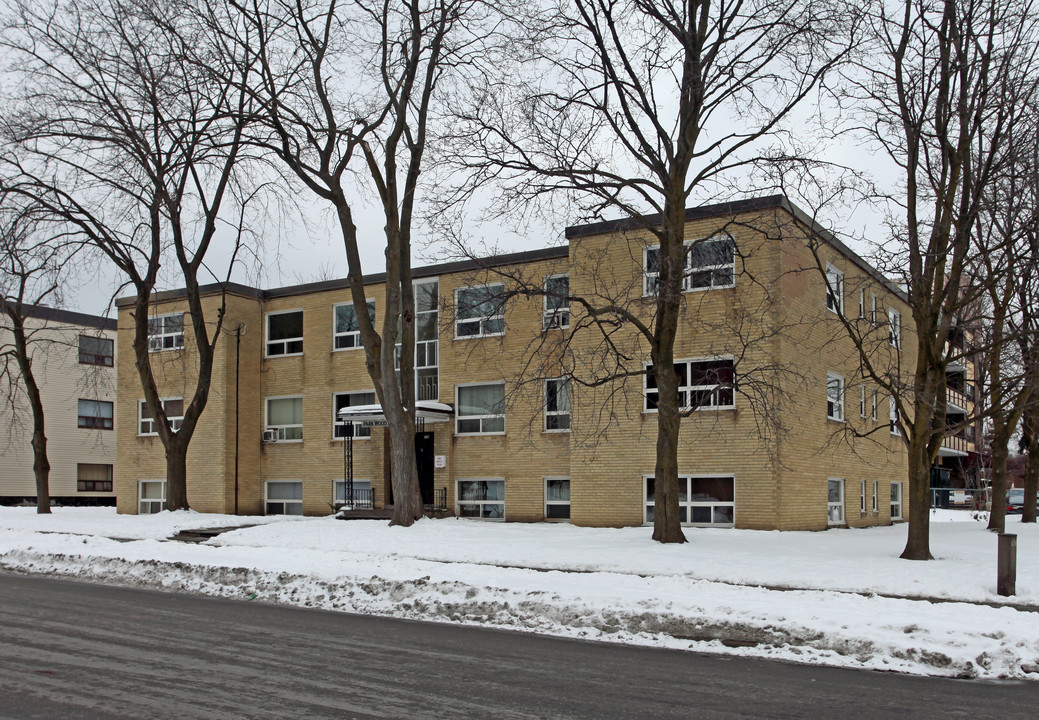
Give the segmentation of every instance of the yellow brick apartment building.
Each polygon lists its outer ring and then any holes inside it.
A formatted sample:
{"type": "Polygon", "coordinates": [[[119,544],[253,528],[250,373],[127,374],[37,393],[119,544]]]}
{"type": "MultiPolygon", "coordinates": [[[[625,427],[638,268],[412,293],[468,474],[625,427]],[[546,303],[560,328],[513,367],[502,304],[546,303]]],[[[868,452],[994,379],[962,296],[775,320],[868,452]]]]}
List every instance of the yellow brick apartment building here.
{"type": "MultiPolygon", "coordinates": [[[[903,339],[913,328],[900,290],[780,195],[687,210],[689,252],[675,356],[688,415],[682,421],[680,458],[682,519],[691,526],[802,530],[886,524],[906,514],[905,455],[889,399],[861,375],[859,359],[841,322],[863,328],[878,362],[890,368],[913,367],[903,339]]],[[[450,406],[445,422],[427,422],[417,437],[424,501],[461,516],[520,522],[561,521],[593,527],[651,524],[654,506],[655,389],[645,344],[630,323],[587,311],[611,304],[648,323],[653,319],[657,248],[644,224],[625,220],[566,228],[567,245],[473,261],[415,268],[418,400],[450,406]]],[[[206,300],[213,318],[222,294],[227,304],[209,400],[188,455],[188,498],[193,508],[203,512],[329,514],[344,498],[349,475],[357,497],[380,509],[392,503],[387,438],[378,423],[345,423],[340,410],[376,403],[346,280],[264,290],[238,285],[210,288],[206,300]]],[[[164,454],[133,369],[131,303],[119,302],[119,362],[117,495],[120,513],[157,512],[164,504],[164,454]]],[[[161,395],[172,424],[194,386],[194,363],[182,291],[156,297],[149,328],[161,395]]],[[[366,276],[368,312],[382,324],[383,276],[366,276]]]]}

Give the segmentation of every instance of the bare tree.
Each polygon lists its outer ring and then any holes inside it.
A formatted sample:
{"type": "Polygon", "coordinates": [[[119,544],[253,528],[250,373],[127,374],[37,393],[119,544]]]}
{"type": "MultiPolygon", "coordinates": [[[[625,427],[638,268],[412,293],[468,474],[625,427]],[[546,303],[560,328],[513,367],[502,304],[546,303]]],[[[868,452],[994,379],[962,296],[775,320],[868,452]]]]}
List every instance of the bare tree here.
{"type": "Polygon", "coordinates": [[[661,542],[685,542],[679,519],[677,466],[681,413],[674,349],[689,254],[699,252],[686,237],[686,208],[691,199],[703,200],[748,168],[786,153],[768,146],[784,136],[787,123],[828,72],[845,57],[853,31],[840,2],[760,1],[730,3],[705,0],[577,0],[556,2],[518,18],[514,51],[524,80],[489,78],[472,111],[463,114],[457,150],[472,174],[472,188],[494,181],[504,189],[496,209],[517,207],[537,198],[560,196],[575,201],[588,219],[616,213],[635,222],[658,243],[653,308],[648,316],[606,302],[583,308],[591,316],[606,315],[637,329],[647,348],[658,393],[655,479],[657,496],[653,538],[661,542]]]}
{"type": "Polygon", "coordinates": [[[1009,90],[1036,73],[1036,11],[1032,0],[905,0],[900,5],[878,2],[864,6],[871,30],[860,63],[846,78],[860,129],[880,147],[898,169],[900,185],[889,200],[894,209],[886,265],[905,286],[915,331],[900,353],[907,381],[904,385],[879,371],[871,375],[894,399],[908,454],[909,528],[903,559],[929,560],[930,472],[946,433],[946,369],[957,351],[948,343],[960,315],[976,301],[980,290],[967,276],[986,189],[1003,171],[1010,128],[1016,119],[1009,90]]]}
{"type": "Polygon", "coordinates": [[[4,321],[0,326],[11,334],[10,344],[0,343],[0,374],[10,394],[4,399],[14,411],[20,404],[20,390],[28,400],[32,421],[33,472],[35,477],[37,512],[43,514],[50,513],[49,479],[51,466],[48,458],[45,414],[40,388],[33,366],[35,357],[48,351],[34,340],[35,332],[27,323],[34,308],[56,294],[60,284],[61,271],[66,270],[70,256],[66,247],[59,243],[41,242],[34,231],[36,223],[32,212],[20,204],[0,201],[4,205],[0,211],[0,296],[4,321]]]}
{"type": "MultiPolygon", "coordinates": [[[[366,312],[357,315],[368,371],[385,414],[390,442],[394,510],[391,524],[408,526],[423,515],[415,459],[415,304],[411,270],[412,236],[422,176],[433,124],[442,103],[439,90],[475,50],[483,4],[474,0],[302,0],[256,0],[232,3],[239,14],[214,25],[228,47],[246,46],[257,50],[261,75],[252,89],[264,109],[263,119],[269,134],[255,141],[275,152],[308,191],[330,204],[336,215],[347,255],[348,281],[355,308],[367,307],[355,217],[358,194],[373,194],[384,219],[385,271],[384,321],[380,332],[366,312]]],[[[214,17],[221,18],[219,7],[213,6],[214,17]]]]}
{"type": "Polygon", "coordinates": [[[229,274],[245,233],[246,204],[258,190],[241,185],[244,128],[248,121],[248,97],[241,89],[251,70],[249,54],[243,51],[229,72],[217,72],[224,58],[215,51],[190,4],[157,0],[15,0],[4,38],[18,83],[18,100],[4,120],[5,137],[13,144],[3,158],[11,176],[3,190],[34,201],[101,251],[118,269],[133,292],[133,345],[137,374],[167,457],[167,506],[173,510],[187,508],[187,450],[209,396],[214,353],[223,325],[223,303],[206,313],[199,287],[212,271],[206,264],[220,233],[230,237],[229,274]],[[162,268],[169,263],[175,270],[169,280],[185,286],[190,334],[179,324],[179,337],[190,340],[198,361],[194,390],[178,430],[172,428],[161,400],[152,340],[150,311],[162,268]]]}

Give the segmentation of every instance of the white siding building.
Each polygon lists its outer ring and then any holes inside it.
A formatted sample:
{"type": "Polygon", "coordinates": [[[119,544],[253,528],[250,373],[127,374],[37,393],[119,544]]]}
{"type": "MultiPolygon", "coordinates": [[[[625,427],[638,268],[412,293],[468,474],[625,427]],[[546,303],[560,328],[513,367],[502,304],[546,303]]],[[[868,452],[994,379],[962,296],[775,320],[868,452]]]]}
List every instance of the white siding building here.
{"type": "MultiPolygon", "coordinates": [[[[116,369],[115,364],[116,320],[38,306],[31,310],[26,326],[32,351],[33,369],[43,399],[50,465],[50,495],[54,504],[115,504],[114,479],[117,451],[115,424],[116,369]]],[[[10,383],[19,377],[17,363],[11,358],[9,375],[0,376],[0,504],[35,503],[36,494],[31,441],[33,423],[28,400],[22,387],[11,388],[10,383]]],[[[12,336],[8,325],[0,317],[0,352],[12,349],[12,336]]]]}

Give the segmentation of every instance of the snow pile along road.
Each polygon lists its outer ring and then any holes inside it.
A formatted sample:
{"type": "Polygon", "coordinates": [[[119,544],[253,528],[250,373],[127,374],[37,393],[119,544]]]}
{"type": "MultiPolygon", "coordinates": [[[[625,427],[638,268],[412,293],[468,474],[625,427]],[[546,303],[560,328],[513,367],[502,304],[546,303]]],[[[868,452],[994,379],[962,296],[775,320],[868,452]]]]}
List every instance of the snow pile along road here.
{"type": "Polygon", "coordinates": [[[651,541],[649,528],[606,530],[557,525],[490,524],[456,519],[421,522],[409,529],[391,528],[381,521],[337,521],[330,518],[246,518],[167,512],[154,516],[124,517],[107,510],[66,509],[48,518],[28,510],[0,508],[0,566],[12,571],[50,573],[137,586],[360,613],[489,626],[592,639],[914,673],[975,678],[1039,678],[1039,615],[1028,606],[1039,606],[1039,531],[1012,520],[1010,531],[1018,531],[1018,597],[1001,598],[995,594],[995,537],[976,521],[944,522],[967,514],[936,515],[931,535],[936,562],[912,563],[896,559],[905,538],[905,527],[801,533],[687,529],[690,544],[663,547],[651,541]],[[159,541],[181,529],[235,525],[259,520],[267,524],[226,533],[206,544],[159,541]]]}

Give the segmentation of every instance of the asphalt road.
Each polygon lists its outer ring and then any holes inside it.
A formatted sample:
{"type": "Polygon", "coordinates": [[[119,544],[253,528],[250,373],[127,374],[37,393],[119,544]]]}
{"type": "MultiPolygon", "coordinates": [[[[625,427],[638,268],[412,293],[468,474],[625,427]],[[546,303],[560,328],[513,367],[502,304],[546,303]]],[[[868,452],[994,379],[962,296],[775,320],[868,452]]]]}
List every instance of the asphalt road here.
{"type": "Polygon", "coordinates": [[[175,718],[179,720],[233,718],[763,718],[1039,718],[1039,683],[986,683],[920,678],[884,673],[852,671],[558,639],[532,635],[370,617],[0,574],[0,719],[175,718]]]}

